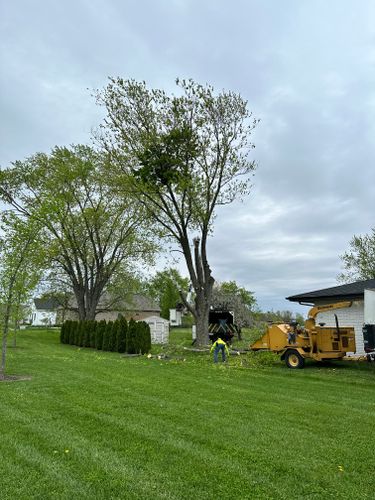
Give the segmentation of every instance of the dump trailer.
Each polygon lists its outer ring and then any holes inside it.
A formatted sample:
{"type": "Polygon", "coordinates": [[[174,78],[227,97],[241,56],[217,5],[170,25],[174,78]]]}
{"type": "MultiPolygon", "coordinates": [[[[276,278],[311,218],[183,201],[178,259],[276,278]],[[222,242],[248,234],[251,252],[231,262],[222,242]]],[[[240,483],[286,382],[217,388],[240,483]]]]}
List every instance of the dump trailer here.
{"type": "Polygon", "coordinates": [[[323,322],[316,325],[315,319],[318,313],[352,306],[350,301],[314,307],[308,312],[308,318],[304,323],[303,327],[294,322],[287,324],[273,324],[269,326],[263,336],[250,346],[253,351],[264,350],[271,351],[279,354],[289,368],[303,368],[305,360],[309,358],[317,361],[336,360],[341,359],[345,356],[347,352],[355,352],[355,333],[353,327],[341,327],[338,323],[337,316],[335,316],[336,327],[325,327],[323,322]]]}
{"type": "Polygon", "coordinates": [[[214,342],[220,337],[226,342],[230,344],[232,341],[233,337],[237,332],[237,328],[234,322],[234,313],[226,309],[214,309],[209,312],[209,337],[212,342],[214,342]]]}

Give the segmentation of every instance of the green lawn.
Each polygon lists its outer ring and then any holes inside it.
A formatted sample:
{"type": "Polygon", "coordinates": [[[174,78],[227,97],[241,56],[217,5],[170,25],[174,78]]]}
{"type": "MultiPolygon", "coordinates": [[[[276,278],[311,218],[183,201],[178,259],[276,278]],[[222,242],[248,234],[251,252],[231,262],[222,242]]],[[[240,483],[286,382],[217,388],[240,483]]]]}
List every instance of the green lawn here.
{"type": "MultiPolygon", "coordinates": [[[[19,335],[19,347],[8,351],[8,373],[32,376],[31,380],[0,383],[0,499],[129,499],[133,498],[220,499],[291,499],[314,498],[375,499],[374,479],[375,465],[375,371],[372,366],[351,363],[326,366],[309,364],[304,370],[289,370],[273,356],[256,353],[232,357],[227,365],[214,365],[207,353],[190,353],[179,347],[166,349],[169,359],[125,358],[115,353],[106,353],[59,344],[57,331],[26,330],[19,335]]],[[[172,335],[174,344],[189,344],[183,330],[172,335]]]]}

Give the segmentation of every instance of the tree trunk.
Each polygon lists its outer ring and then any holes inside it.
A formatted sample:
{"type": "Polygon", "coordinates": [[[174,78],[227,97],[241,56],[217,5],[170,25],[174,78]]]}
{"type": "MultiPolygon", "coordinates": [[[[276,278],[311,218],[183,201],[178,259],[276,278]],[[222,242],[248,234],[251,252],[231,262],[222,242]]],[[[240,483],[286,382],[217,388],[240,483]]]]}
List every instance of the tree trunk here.
{"type": "Polygon", "coordinates": [[[202,240],[197,237],[193,239],[194,253],[194,258],[190,250],[189,241],[187,237],[181,239],[180,243],[183,251],[193,287],[196,295],[195,300],[195,307],[188,303],[184,294],[181,294],[182,301],[195,318],[196,326],[196,344],[199,346],[207,345],[209,341],[209,334],[208,330],[209,322],[209,313],[211,301],[213,285],[215,281],[211,274],[211,271],[207,261],[206,250],[206,233],[205,231],[202,240]]]}
{"type": "Polygon", "coordinates": [[[17,334],[20,328],[20,320],[21,302],[21,298],[18,294],[16,308],[14,316],[14,329],[13,344],[13,348],[17,348],[17,334]]]}
{"type": "Polygon", "coordinates": [[[78,309],[79,320],[83,321],[90,320],[95,320],[96,312],[99,303],[100,295],[97,291],[91,292],[83,290],[75,287],[74,292],[77,303],[78,309]]]}
{"type": "Polygon", "coordinates": [[[82,289],[76,288],[74,288],[74,294],[76,299],[78,311],[79,320],[82,321],[86,319],[86,315],[85,300],[84,293],[82,289]]]}
{"type": "Polygon", "coordinates": [[[96,313],[102,290],[97,288],[86,293],[86,319],[89,320],[95,320],[96,313]]]}
{"type": "Polygon", "coordinates": [[[17,336],[18,326],[17,322],[14,326],[13,339],[13,348],[16,348],[17,346],[17,336]]]}
{"type": "Polygon", "coordinates": [[[196,300],[196,313],[195,317],[196,323],[196,344],[200,346],[207,345],[209,341],[209,334],[208,330],[209,320],[209,305],[205,303],[204,297],[200,300],[196,300]]]}
{"type": "Polygon", "coordinates": [[[10,301],[6,304],[6,308],[5,310],[3,327],[2,346],[2,355],[0,371],[0,380],[3,380],[5,377],[6,356],[7,346],[7,339],[9,328],[9,322],[10,318],[11,306],[10,301]]]}

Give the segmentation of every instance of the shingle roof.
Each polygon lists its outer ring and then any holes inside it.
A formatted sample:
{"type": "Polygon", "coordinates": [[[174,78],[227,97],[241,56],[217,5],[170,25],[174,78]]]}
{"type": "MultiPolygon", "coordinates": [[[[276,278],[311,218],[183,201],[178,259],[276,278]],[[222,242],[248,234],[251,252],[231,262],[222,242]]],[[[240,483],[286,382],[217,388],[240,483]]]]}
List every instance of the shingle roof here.
{"type": "MultiPolygon", "coordinates": [[[[108,293],[104,293],[100,300],[98,305],[98,309],[107,309],[111,311],[121,311],[144,312],[160,312],[160,308],[156,302],[149,297],[145,296],[141,294],[135,294],[131,295],[126,299],[120,300],[116,300],[114,304],[112,297],[110,297],[108,293]]],[[[69,307],[73,309],[77,309],[77,302],[74,296],[72,296],[69,302],[69,307]]]]}
{"type": "Polygon", "coordinates": [[[46,310],[51,311],[56,310],[59,304],[58,300],[54,298],[42,299],[35,298],[34,301],[35,306],[37,310],[46,310]]]}
{"type": "Polygon", "coordinates": [[[353,283],[317,290],[292,296],[286,297],[287,300],[295,302],[310,302],[316,299],[333,298],[337,299],[342,298],[348,299],[363,298],[365,289],[375,289],[375,279],[371,279],[367,280],[359,281],[353,283]]]}

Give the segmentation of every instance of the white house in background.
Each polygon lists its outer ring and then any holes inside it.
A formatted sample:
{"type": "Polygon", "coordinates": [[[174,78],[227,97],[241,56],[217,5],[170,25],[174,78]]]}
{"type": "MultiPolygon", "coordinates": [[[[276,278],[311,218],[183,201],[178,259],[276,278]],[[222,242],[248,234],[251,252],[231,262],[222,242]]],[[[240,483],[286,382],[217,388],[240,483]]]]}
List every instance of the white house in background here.
{"type": "Polygon", "coordinates": [[[337,316],[339,325],[354,327],[356,340],[356,355],[365,355],[362,328],[365,323],[371,324],[375,319],[373,316],[374,307],[375,279],[371,279],[333,287],[300,294],[288,297],[287,300],[294,302],[298,302],[302,305],[318,306],[346,301],[351,301],[350,307],[319,313],[316,318],[317,323],[323,322],[327,327],[335,327],[335,313],[337,316]]]}
{"type": "Polygon", "coordinates": [[[51,298],[47,299],[41,299],[35,298],[31,304],[30,317],[30,322],[32,326],[51,326],[57,324],[57,317],[58,303],[55,299],[51,298]]]}
{"type": "Polygon", "coordinates": [[[181,326],[182,324],[182,315],[183,313],[181,309],[171,309],[169,310],[170,318],[170,326],[181,326]]]}
{"type": "Polygon", "coordinates": [[[150,327],[151,337],[151,344],[164,344],[168,343],[169,339],[169,321],[165,319],[158,316],[151,316],[143,319],[143,321],[147,323],[150,327]]]}

